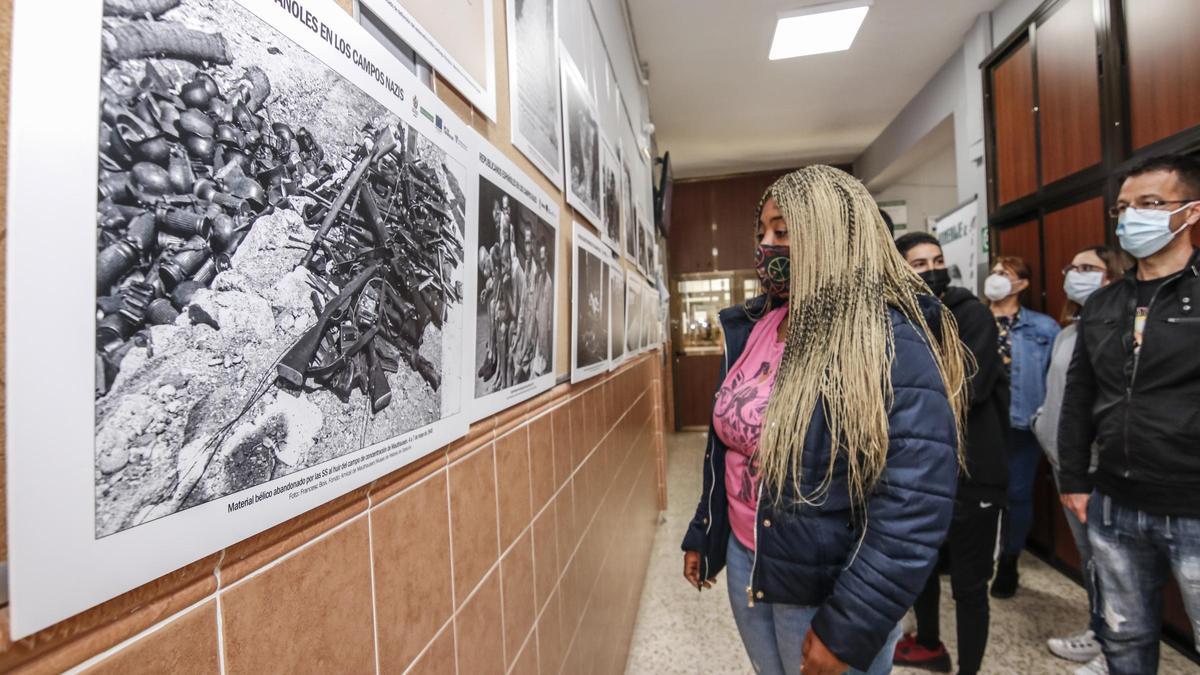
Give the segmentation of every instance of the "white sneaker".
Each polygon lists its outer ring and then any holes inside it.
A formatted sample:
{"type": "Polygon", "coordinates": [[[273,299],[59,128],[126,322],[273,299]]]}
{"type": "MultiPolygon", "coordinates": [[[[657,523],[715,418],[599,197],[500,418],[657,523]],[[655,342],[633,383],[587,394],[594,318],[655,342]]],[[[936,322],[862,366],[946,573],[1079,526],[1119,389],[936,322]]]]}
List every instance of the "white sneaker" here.
{"type": "Polygon", "coordinates": [[[1094,634],[1091,630],[1085,630],[1072,635],[1060,638],[1052,638],[1046,641],[1048,648],[1057,657],[1079,663],[1088,663],[1101,654],[1101,646],[1096,640],[1094,634]]]}
{"type": "Polygon", "coordinates": [[[1074,671],[1074,675],[1106,675],[1109,673],[1104,655],[1100,654],[1081,667],[1074,671]]]}

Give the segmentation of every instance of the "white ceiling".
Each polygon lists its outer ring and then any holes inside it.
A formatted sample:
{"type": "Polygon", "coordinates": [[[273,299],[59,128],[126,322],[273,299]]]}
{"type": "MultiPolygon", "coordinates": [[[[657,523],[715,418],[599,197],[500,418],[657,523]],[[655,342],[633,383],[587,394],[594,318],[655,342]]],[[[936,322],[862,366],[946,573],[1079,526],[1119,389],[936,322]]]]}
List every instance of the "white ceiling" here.
{"type": "Polygon", "coordinates": [[[858,156],[959,47],[978,14],[994,9],[1002,0],[875,0],[850,51],[771,62],[767,58],[778,13],[827,2],[823,0],[629,0],[639,54],[649,67],[651,118],[655,125],[659,151],[670,150],[676,177],[706,176],[793,166],[811,162],[850,162],[858,156]]]}

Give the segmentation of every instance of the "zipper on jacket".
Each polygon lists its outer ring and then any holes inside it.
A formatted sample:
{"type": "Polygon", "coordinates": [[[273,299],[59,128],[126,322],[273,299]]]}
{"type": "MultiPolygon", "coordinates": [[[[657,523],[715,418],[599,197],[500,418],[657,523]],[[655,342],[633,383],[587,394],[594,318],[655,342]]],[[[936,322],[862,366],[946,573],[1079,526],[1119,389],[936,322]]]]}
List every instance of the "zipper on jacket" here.
{"type": "Polygon", "coordinates": [[[758,530],[759,526],[759,509],[762,497],[762,481],[760,480],[757,488],[754,521],[754,549],[752,557],[752,567],[751,567],[749,584],[746,589],[748,603],[748,607],[754,607],[754,583],[757,560],[757,555],[759,548],[758,530]]]}
{"type": "MultiPolygon", "coordinates": [[[[713,521],[712,510],[712,499],[716,481],[714,453],[713,447],[714,443],[713,436],[716,432],[714,427],[712,427],[706,452],[712,482],[709,487],[707,499],[707,521],[705,531],[706,538],[710,533],[713,521]]],[[[728,344],[726,339],[723,357],[723,375],[728,376],[728,344]]],[[[708,561],[707,550],[702,555],[704,577],[710,568],[708,561]]],[[[722,321],[722,330],[724,337],[728,334],[722,321]]]]}
{"type": "MultiPolygon", "coordinates": [[[[1146,308],[1146,318],[1143,328],[1141,344],[1134,346],[1133,363],[1126,389],[1126,405],[1124,425],[1124,448],[1125,466],[1122,473],[1124,478],[1129,478],[1131,473],[1130,469],[1131,463],[1129,447],[1129,422],[1133,391],[1136,381],[1137,372],[1140,361],[1140,351],[1144,347],[1151,322],[1150,317],[1157,297],[1164,287],[1172,283],[1182,276],[1182,270],[1166,279],[1156,288],[1149,301],[1146,308]]],[[[1133,301],[1135,326],[1136,326],[1137,295],[1137,286],[1135,280],[1133,301]]]]}

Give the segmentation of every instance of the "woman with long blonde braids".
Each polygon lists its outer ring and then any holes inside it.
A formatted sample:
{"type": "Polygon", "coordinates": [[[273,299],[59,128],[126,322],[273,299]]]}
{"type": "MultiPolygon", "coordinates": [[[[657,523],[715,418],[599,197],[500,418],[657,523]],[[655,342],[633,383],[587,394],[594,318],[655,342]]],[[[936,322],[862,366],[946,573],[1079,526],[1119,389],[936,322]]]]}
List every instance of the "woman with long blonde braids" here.
{"type": "Polygon", "coordinates": [[[722,568],[728,567],[728,588],[735,621],[757,673],[821,675],[889,672],[900,621],[927,579],[950,523],[959,466],[967,357],[953,321],[898,252],[873,200],[858,180],[830,166],[811,166],[781,177],[763,196],[756,225],[756,263],[766,294],[720,313],[725,339],[725,360],[705,457],[703,493],[683,543],[685,576],[697,589],[709,588],[722,568]]]}

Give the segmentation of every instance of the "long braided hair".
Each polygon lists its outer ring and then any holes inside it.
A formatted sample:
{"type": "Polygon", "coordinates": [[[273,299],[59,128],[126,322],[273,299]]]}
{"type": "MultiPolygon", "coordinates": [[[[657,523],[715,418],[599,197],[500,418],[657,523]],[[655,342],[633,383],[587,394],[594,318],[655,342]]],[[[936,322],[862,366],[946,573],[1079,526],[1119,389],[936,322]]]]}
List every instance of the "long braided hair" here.
{"type": "MultiPolygon", "coordinates": [[[[932,335],[916,298],[929,290],[898,252],[871,196],[859,181],[839,169],[817,164],[785,175],[768,188],[759,207],[759,217],[766,202],[774,198],[789,229],[791,269],[788,321],[785,348],[765,415],[756,458],[765,486],[777,506],[793,499],[802,504],[820,504],[828,494],[838,458],[845,457],[852,509],[862,509],[885,470],[889,443],[889,413],[893,400],[891,368],[896,353],[888,306],[904,314],[922,336],[932,335]],[[811,494],[801,494],[802,454],[813,411],[820,403],[833,445],[825,475],[811,494]],[[787,480],[792,479],[797,494],[784,495],[787,480]]],[[[927,340],[958,423],[959,461],[962,466],[962,428],[967,404],[965,383],[972,359],[961,343],[954,317],[943,307],[939,341],[927,340]]]]}

